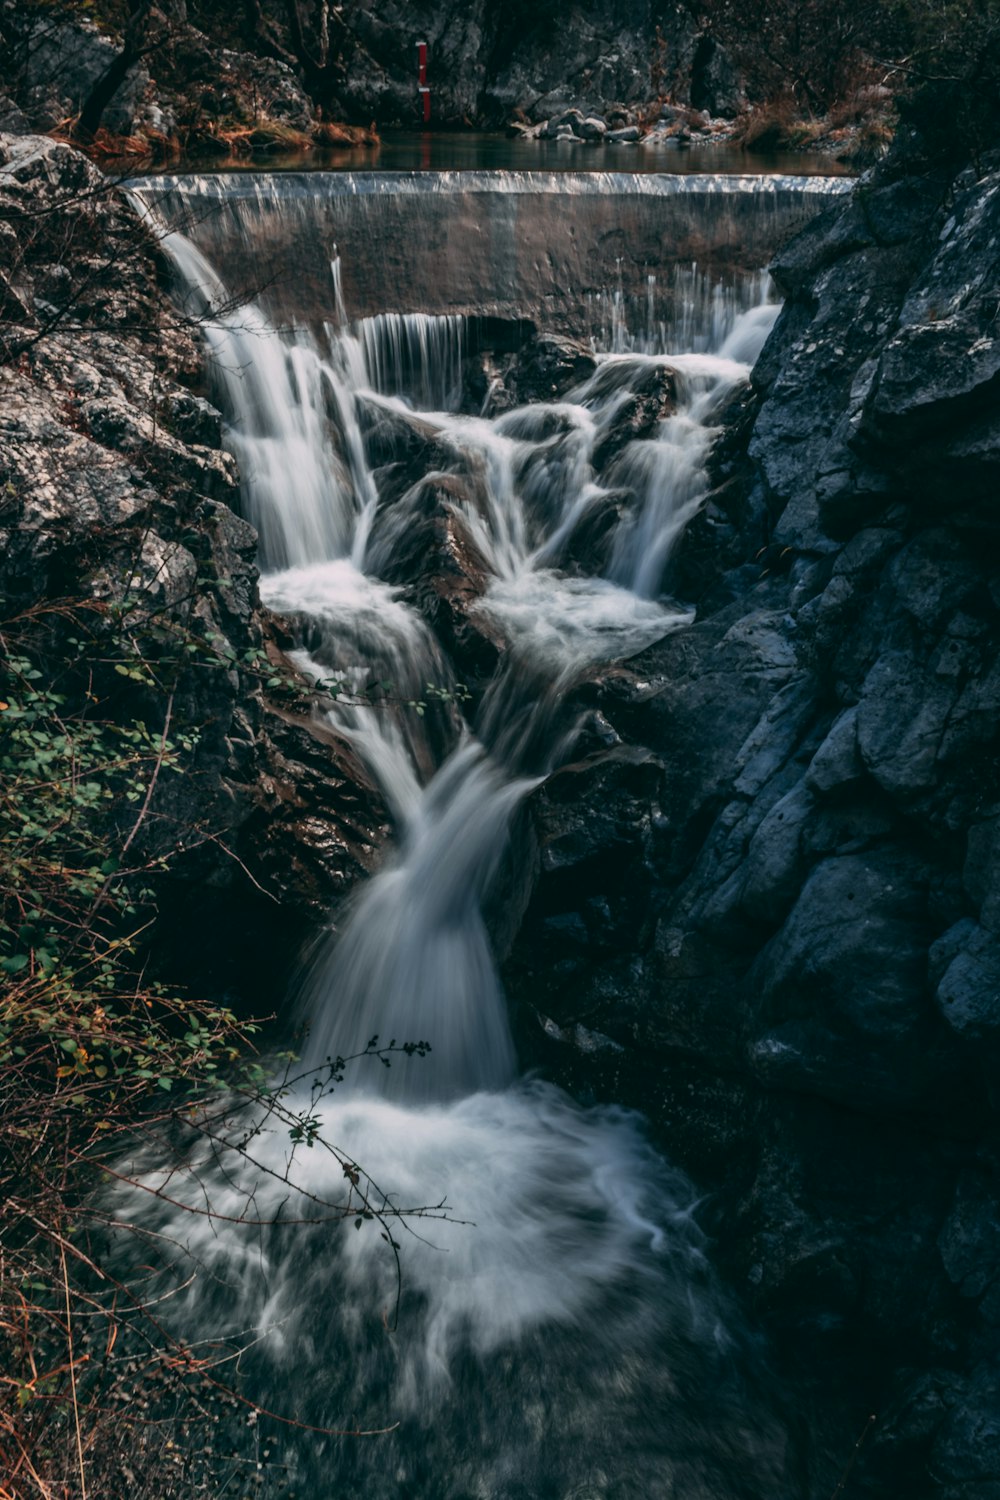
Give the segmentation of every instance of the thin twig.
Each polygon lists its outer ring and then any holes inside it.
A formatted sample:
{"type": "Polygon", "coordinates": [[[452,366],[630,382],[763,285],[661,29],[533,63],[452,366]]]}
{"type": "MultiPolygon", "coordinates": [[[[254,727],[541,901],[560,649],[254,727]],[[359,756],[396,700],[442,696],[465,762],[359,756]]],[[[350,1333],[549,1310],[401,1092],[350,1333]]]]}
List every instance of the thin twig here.
{"type": "Polygon", "coordinates": [[[166,751],[174,701],[174,695],[171,691],[166,705],[163,729],[152,774],[150,778],[145,797],[137,819],[121,850],[122,856],[126,853],[137,834],[147,814],[157,782],[166,751]]]}
{"type": "Polygon", "coordinates": [[[872,1413],[869,1417],[861,1434],[855,1443],[852,1454],[838,1484],[831,1496],[831,1500],[837,1500],[844,1491],[848,1481],[860,1455],[861,1450],[871,1430],[877,1419],[877,1414],[872,1413]]]}
{"type": "Polygon", "coordinates": [[[77,1390],[73,1342],[71,1303],[65,1252],[62,1242],[60,1240],[60,1258],[65,1298],[67,1342],[69,1357],[70,1384],[73,1408],[77,1454],[80,1477],[81,1500],[87,1500],[86,1478],[77,1390]]]}

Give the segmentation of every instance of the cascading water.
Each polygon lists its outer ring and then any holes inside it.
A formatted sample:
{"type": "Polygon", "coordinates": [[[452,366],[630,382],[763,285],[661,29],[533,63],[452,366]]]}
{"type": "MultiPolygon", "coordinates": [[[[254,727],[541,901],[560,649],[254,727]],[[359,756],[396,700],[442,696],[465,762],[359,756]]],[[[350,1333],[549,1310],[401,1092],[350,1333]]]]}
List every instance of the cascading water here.
{"type": "MultiPolygon", "coordinates": [[[[134,1192],[121,1198],[119,1215],[181,1242],[195,1276],[172,1315],[208,1338],[253,1344],[239,1362],[254,1397],[316,1429],[399,1426],[384,1439],[276,1438],[298,1495],[323,1500],[352,1484],[373,1497],[681,1497],[685,1500],[777,1499],[797,1494],[759,1352],[709,1271],[689,1185],[650,1150],[639,1118],[616,1108],[582,1109],[549,1084],[520,1078],[482,907],[518,806],[571,749],[578,725],[572,690],[592,671],[634,654],[690,618],[660,595],[670,549],[700,501],[712,413],[746,373],[776,309],[729,307],[714,353],[611,353],[563,400],[487,418],[459,412],[458,329],[385,317],[352,330],[332,288],[333,318],[324,329],[273,331],[257,307],[231,308],[220,271],[190,239],[169,231],[163,240],[205,329],[211,368],[243,477],[245,509],[261,533],[262,595],[301,634],[300,664],[319,678],[392,683],[388,707],[349,695],[324,709],[380,784],[397,826],[395,846],[340,930],[319,944],[297,1001],[310,1026],[304,1066],[364,1047],[371,1036],[432,1043],[431,1056],[359,1074],[317,1109],[323,1136],[378,1181],[384,1203],[440,1206],[431,1223],[402,1238],[402,1299],[394,1332],[395,1258],[369,1234],[325,1222],[290,1227],[343,1188],[342,1160],[317,1145],[296,1147],[275,1121],[261,1120],[250,1158],[226,1159],[225,1144],[193,1151],[187,1177],[172,1176],[169,1197],[209,1206],[195,1218],[134,1192]],[[484,563],[489,582],[476,610],[506,644],[472,723],[456,712],[452,671],[424,621],[392,581],[397,560],[421,518],[429,484],[445,485],[449,513],[484,563]],[[369,466],[365,438],[384,424],[414,424],[434,463],[399,492],[369,466]],[[594,462],[619,413],[652,373],[670,395],[654,438],[625,443],[598,481],[594,462]],[[612,516],[604,575],[588,573],[571,554],[581,530],[597,512],[612,516]],[[431,683],[441,691],[440,709],[407,708],[431,683]],[[452,409],[411,410],[400,393],[452,409]],[[252,1199],[256,1230],[238,1225],[252,1199]]],[[[141,1152],[135,1167],[155,1193],[164,1180],[141,1152]]]]}

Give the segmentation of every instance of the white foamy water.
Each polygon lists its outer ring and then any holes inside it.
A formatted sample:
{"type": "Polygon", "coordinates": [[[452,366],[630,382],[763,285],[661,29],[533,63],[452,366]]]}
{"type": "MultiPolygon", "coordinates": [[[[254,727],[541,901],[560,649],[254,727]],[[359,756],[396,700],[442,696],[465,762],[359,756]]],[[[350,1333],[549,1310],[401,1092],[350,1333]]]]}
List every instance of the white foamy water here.
{"type": "MultiPolygon", "coordinates": [[[[273,330],[255,307],[229,308],[222,276],[198,245],[172,231],[163,242],[204,321],[211,370],[243,478],[244,507],[261,534],[262,595],[298,635],[297,665],[332,690],[317,706],[366,764],[392,812],[396,835],[382,867],[312,953],[295,1002],[308,1028],[302,1064],[324,1080],[327,1060],[379,1043],[431,1043],[429,1056],[356,1063],[332,1101],[296,1084],[285,1105],[316,1112],[317,1144],[296,1146],[274,1116],[261,1116],[247,1156],[225,1142],[246,1137],[246,1119],[217,1126],[211,1149],[193,1140],[185,1171],[170,1175],[171,1208],[141,1191],[122,1195],[120,1215],[178,1243],[193,1282],[169,1313],[200,1337],[253,1345],[241,1363],[263,1400],[295,1405],[298,1420],[333,1428],[401,1422],[411,1444],[369,1461],[316,1439],[288,1460],[312,1500],[352,1481],[370,1496],[647,1496],[690,1500],[785,1496],[781,1432],[744,1373],[758,1357],[710,1272],[693,1215],[694,1192],[647,1144],[638,1118],[616,1109],[582,1109],[550,1085],[521,1079],[484,910],[524,800],[573,749],[575,687],[594,672],[636,654],[692,618],[663,593],[671,551],[702,500],[714,419],[758,351],[777,309],[719,297],[692,277],[685,346],[665,349],[651,292],[645,336],[629,336],[621,318],[593,376],[563,398],[489,419],[460,411],[464,329],[459,321],[387,314],[352,325],[332,247],[331,321],[323,330],[273,330]],[[471,617],[484,619],[507,646],[477,715],[464,723],[451,666],[397,575],[417,537],[453,522],[483,566],[486,582],[471,617]],[[368,464],[365,431],[384,423],[432,466],[403,485],[368,464]],[[430,1218],[390,1218],[403,1275],[397,1330],[397,1254],[377,1220],[346,1228],[335,1209],[360,1191],[389,1216],[430,1205],[430,1218]],[[652,435],[622,443],[599,477],[596,456],[637,401],[663,399],[652,435]],[[359,1188],[345,1187],[345,1164],[358,1163],[359,1188]]],[[[152,1194],[164,1186],[156,1162],[141,1152],[132,1167],[152,1194]]]]}

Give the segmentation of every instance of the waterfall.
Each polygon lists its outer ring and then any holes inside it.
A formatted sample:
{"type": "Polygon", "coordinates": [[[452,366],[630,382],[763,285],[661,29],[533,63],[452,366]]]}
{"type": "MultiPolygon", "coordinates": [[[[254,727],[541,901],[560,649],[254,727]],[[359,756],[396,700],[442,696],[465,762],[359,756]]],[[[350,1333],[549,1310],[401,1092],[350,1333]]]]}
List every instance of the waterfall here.
{"type": "Polygon", "coordinates": [[[575,337],[600,336],[617,292],[632,333],[640,329],[654,275],[653,335],[661,321],[679,337],[640,352],[705,352],[703,309],[689,298],[691,277],[702,278],[709,297],[738,297],[747,273],[766,265],[783,242],[852,185],[844,178],[583,172],[370,172],[249,173],[139,178],[130,185],[163,222],[188,234],[213,264],[224,267],[230,293],[254,296],[273,325],[319,327],[333,312],[329,266],[333,244],[341,256],[344,298],[355,320],[395,315],[530,318],[575,337]]]}
{"type": "MultiPolygon", "coordinates": [[[[388,1448],[280,1438],[297,1493],[319,1500],[353,1483],[368,1496],[684,1496],[688,1500],[792,1497],[782,1429],[766,1396],[763,1357],[709,1269],[692,1187],[649,1147],[641,1119],[619,1108],[580,1108],[550,1084],[520,1077],[483,907],[523,800],[571,753],[578,727],[573,690],[592,670],[629,657],[691,619],[662,593],[670,550],[703,498],[705,458],[719,404],[745,378],[777,309],[744,291],[721,310],[687,283],[688,348],[622,349],[599,357],[594,373],[559,400],[487,418],[460,409],[464,328],[457,321],[388,311],[352,323],[347,260],[327,246],[327,318],[275,329],[259,305],[233,306],[215,224],[189,219],[182,235],[145,185],[133,197],[156,221],[188,305],[199,313],[228,443],[241,465],[244,507],[261,535],[262,595],[299,636],[298,663],[315,678],[353,686],[321,709],[378,782],[395,821],[394,845],[339,929],[321,938],[295,1001],[310,1027],[302,1062],[313,1069],[370,1041],[430,1042],[431,1054],[355,1072],[330,1100],[299,1085],[324,1137],[360,1164],[383,1203],[432,1206],[431,1223],[403,1235],[399,1331],[389,1333],[396,1258],[314,1208],[342,1195],[341,1157],[293,1142],[272,1117],[254,1123],[250,1157],[199,1147],[153,1208],[141,1191],[120,1195],[119,1216],[180,1242],[192,1279],[168,1314],[213,1340],[252,1343],[239,1364],[256,1395],[315,1428],[400,1425],[388,1448]],[[487,574],[476,612],[504,644],[498,669],[473,717],[460,714],[452,666],[397,578],[436,485],[487,574]],[[432,466],[399,485],[371,463],[366,442],[381,430],[409,432],[432,466]],[[616,439],[619,414],[651,388],[664,394],[652,437],[616,439]],[[596,513],[611,517],[606,565],[589,573],[572,554],[582,529],[596,513]],[[361,689],[372,679],[391,685],[383,704],[367,702],[361,689]],[[600,473],[596,457],[613,438],[619,451],[600,473]],[[284,1220],[315,1219],[294,1241],[284,1220]],[[250,1201],[257,1230],[240,1232],[250,1201]],[[193,1220],[175,1208],[208,1203],[193,1220]]],[[[155,1194],[164,1178],[140,1146],[133,1167],[155,1194]]]]}
{"type": "Polygon", "coordinates": [[[709,275],[696,263],[674,266],[663,284],[655,273],[648,273],[643,294],[629,296],[623,286],[621,260],[617,261],[615,284],[591,296],[591,323],[594,348],[609,353],[665,354],[679,351],[702,353],[722,350],[738,321],[755,309],[769,306],[776,298],[767,272],[744,272],[725,278],[709,275]]]}
{"type": "Polygon", "coordinates": [[[369,381],[374,391],[407,398],[417,407],[433,410],[449,409],[458,404],[461,394],[463,357],[466,345],[468,320],[462,315],[443,315],[384,313],[358,322],[356,333],[361,345],[369,381]]]}

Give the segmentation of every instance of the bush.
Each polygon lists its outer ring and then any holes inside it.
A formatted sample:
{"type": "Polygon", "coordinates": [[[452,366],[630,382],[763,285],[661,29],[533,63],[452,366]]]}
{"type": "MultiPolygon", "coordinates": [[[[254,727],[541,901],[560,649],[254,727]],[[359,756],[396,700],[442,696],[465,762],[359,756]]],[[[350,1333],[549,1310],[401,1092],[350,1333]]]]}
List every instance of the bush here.
{"type": "MultiPolygon", "coordinates": [[[[156,729],[135,716],[111,717],[89,677],[82,688],[75,663],[67,658],[55,672],[40,644],[52,645],[51,613],[43,609],[6,627],[0,693],[0,970],[5,978],[0,1028],[0,1473],[9,1476],[10,1495],[73,1493],[97,1448],[121,1444],[121,1416],[108,1428],[108,1398],[121,1377],[111,1356],[119,1325],[139,1311],[108,1297],[109,1275],[93,1258],[89,1196],[101,1168],[122,1153],[125,1138],[139,1126],[154,1131],[203,1094],[226,1068],[244,1056],[253,1031],[224,1008],[194,1005],[143,979],[141,940],[156,910],[150,880],[167,859],[140,854],[142,826],[152,815],[159,780],[182,773],[197,732],[171,723],[169,690],[156,729]],[[93,1357],[93,1332],[100,1322],[108,1357],[98,1366],[93,1357]],[[89,1329],[87,1354],[80,1357],[81,1327],[89,1329]]],[[[57,611],[67,652],[100,646],[86,609],[57,611]]],[[[129,684],[153,669],[130,653],[103,664],[129,684]]]]}

